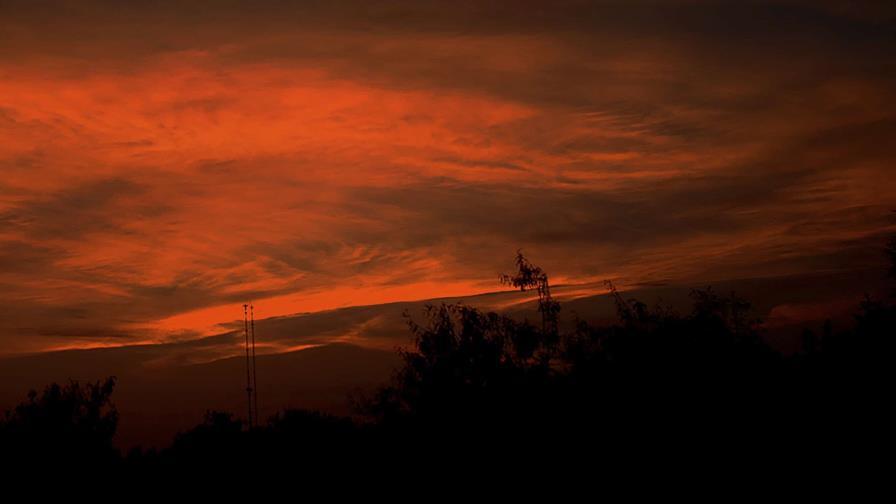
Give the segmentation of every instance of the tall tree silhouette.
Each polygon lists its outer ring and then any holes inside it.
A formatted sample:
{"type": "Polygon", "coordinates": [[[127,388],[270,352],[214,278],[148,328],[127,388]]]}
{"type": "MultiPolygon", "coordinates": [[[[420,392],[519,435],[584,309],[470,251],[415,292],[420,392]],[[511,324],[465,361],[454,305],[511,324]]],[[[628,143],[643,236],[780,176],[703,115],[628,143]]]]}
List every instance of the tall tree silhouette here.
{"type": "MultiPolygon", "coordinates": [[[[519,250],[516,257],[517,272],[512,275],[505,274],[500,277],[501,283],[518,288],[522,291],[536,290],[538,297],[538,310],[542,316],[542,332],[550,349],[550,343],[556,343],[558,336],[558,317],[561,305],[552,298],[548,275],[539,267],[528,261],[519,250]]],[[[546,358],[551,356],[547,353],[546,358]]]]}

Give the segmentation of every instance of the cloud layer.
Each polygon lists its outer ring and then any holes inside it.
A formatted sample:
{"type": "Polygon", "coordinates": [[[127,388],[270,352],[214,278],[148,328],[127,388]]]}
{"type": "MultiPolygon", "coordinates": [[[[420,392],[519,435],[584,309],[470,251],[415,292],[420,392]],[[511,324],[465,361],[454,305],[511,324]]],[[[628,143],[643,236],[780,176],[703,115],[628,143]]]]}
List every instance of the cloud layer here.
{"type": "Polygon", "coordinates": [[[4,352],[194,338],[240,316],[239,304],[254,298],[262,316],[491,290],[519,247],[561,280],[642,282],[780,275],[866,267],[879,259],[877,249],[894,207],[892,139],[896,133],[894,8],[852,3],[849,9],[817,2],[642,4],[628,2],[434,3],[397,1],[359,4],[252,2],[201,3],[3,2],[0,7],[0,300],[9,312],[0,322],[4,352]]]}

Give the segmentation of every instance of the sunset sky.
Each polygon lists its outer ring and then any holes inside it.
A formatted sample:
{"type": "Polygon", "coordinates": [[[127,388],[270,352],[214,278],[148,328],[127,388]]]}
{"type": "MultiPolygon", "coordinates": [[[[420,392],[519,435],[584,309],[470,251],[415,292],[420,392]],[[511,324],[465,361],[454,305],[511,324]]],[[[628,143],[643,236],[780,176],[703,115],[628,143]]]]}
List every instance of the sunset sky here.
{"type": "Polygon", "coordinates": [[[254,300],[260,318],[340,307],[496,291],[518,248],[547,270],[555,283],[596,283],[609,278],[623,286],[846,271],[880,264],[883,237],[894,230],[896,137],[896,3],[800,1],[778,2],[427,2],[407,0],[384,2],[188,2],[0,1],[0,305],[0,354],[83,347],[177,341],[211,335],[242,315],[242,302],[254,300]]]}

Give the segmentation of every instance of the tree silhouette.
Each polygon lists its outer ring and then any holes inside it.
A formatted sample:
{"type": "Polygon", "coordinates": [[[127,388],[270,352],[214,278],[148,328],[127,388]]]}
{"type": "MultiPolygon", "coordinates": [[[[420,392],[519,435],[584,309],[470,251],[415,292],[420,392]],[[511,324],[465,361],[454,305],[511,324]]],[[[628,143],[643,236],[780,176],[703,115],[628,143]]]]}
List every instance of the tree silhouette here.
{"type": "Polygon", "coordinates": [[[466,416],[474,411],[477,416],[486,411],[496,412],[494,407],[515,394],[512,388],[527,376],[542,375],[550,370],[546,360],[535,357],[544,346],[542,333],[527,322],[521,322],[492,313],[483,313],[477,309],[460,304],[426,306],[426,323],[421,325],[409,320],[410,327],[416,338],[415,351],[401,351],[404,366],[397,371],[393,386],[383,388],[366,407],[367,412],[373,413],[381,421],[410,420],[426,423],[465,422],[472,419],[466,416]]]}
{"type": "MultiPolygon", "coordinates": [[[[312,411],[285,410],[251,431],[230,413],[210,411],[202,423],[177,435],[171,446],[158,452],[135,450],[125,459],[126,467],[150,476],[175,468],[186,474],[197,467],[233,475],[250,465],[256,470],[287,467],[303,475],[389,470],[426,471],[443,476],[438,464],[462,457],[466,471],[525,466],[540,471],[563,460],[599,460],[612,464],[631,454],[712,452],[729,456],[787,448],[809,456],[860,441],[871,446],[885,427],[894,376],[896,309],[892,302],[868,297],[858,306],[853,328],[836,331],[828,320],[819,338],[808,328],[803,334],[803,350],[791,356],[776,351],[764,340],[759,319],[753,316],[750,303],[733,294],[724,296],[709,288],[691,291],[692,310],[684,313],[627,298],[609,283],[619,322],[595,326],[579,319],[569,327],[559,325],[559,304],[552,298],[547,273],[517,253],[517,273],[501,277],[505,284],[538,291],[541,326],[461,304],[427,305],[422,321],[408,320],[415,346],[400,351],[402,362],[389,383],[361,400],[355,418],[336,417],[312,411]]],[[[112,443],[118,416],[110,397],[116,381],[111,378],[103,382],[48,386],[42,394],[33,392],[0,423],[0,444],[3,454],[25,466],[90,467],[112,466],[121,460],[112,443]]],[[[893,241],[886,251],[893,259],[893,241]]]]}
{"type": "Polygon", "coordinates": [[[558,316],[561,305],[552,298],[547,274],[539,267],[534,265],[525,258],[521,251],[517,251],[516,261],[518,271],[512,275],[503,274],[500,279],[503,284],[510,285],[524,291],[535,289],[538,295],[538,309],[542,316],[542,331],[547,339],[556,339],[558,332],[558,316]]]}
{"type": "Polygon", "coordinates": [[[66,385],[50,384],[40,394],[32,390],[27,400],[6,413],[6,417],[0,426],[0,441],[5,455],[12,457],[23,466],[39,465],[49,466],[88,462],[101,465],[108,465],[117,462],[118,454],[112,443],[119,417],[111,398],[116,378],[110,377],[103,381],[89,382],[83,385],[75,380],[66,385]]]}

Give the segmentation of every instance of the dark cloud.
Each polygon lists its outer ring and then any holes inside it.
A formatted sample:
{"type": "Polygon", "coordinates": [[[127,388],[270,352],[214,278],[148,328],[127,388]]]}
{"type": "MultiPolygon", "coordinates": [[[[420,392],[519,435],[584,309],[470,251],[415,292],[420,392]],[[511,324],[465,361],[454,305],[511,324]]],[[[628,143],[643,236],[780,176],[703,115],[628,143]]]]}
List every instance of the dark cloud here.
{"type": "Polygon", "coordinates": [[[161,204],[143,205],[136,208],[128,208],[127,199],[141,193],[140,186],[131,181],[123,179],[106,179],[91,182],[22,204],[0,213],[0,222],[7,230],[14,229],[24,235],[37,240],[57,239],[70,240],[84,238],[92,233],[119,230],[123,220],[130,218],[156,215],[164,210],[161,204]],[[121,209],[129,210],[131,215],[121,215],[121,209]]]}

